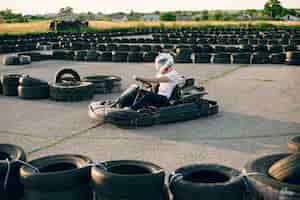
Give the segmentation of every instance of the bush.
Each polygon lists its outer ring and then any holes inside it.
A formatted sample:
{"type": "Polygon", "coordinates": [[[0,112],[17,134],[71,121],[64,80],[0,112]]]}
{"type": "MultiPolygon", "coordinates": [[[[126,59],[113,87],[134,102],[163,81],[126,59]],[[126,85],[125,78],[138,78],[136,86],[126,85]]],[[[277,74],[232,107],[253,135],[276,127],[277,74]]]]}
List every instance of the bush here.
{"type": "Polygon", "coordinates": [[[162,21],[176,21],[176,15],[171,12],[169,12],[161,14],[160,19],[162,21]]]}

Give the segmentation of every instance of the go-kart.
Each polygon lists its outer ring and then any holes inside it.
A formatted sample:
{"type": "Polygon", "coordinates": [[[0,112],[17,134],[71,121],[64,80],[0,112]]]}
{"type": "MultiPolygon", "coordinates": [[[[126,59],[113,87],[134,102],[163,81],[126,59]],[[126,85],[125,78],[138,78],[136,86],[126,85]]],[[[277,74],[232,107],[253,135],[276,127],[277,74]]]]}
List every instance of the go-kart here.
{"type": "Polygon", "coordinates": [[[129,107],[132,105],[147,92],[148,92],[152,85],[149,83],[139,80],[140,85],[132,85],[124,92],[121,95],[116,101],[105,101],[93,102],[89,105],[89,109],[88,113],[90,118],[99,122],[105,122],[113,124],[119,127],[130,128],[149,126],[156,124],[161,124],[195,119],[200,117],[204,117],[218,113],[218,104],[216,101],[204,99],[203,96],[207,95],[203,87],[195,86],[195,79],[183,79],[183,83],[177,85],[173,91],[167,105],[163,106],[149,105],[144,105],[143,109],[134,110],[129,107]]]}

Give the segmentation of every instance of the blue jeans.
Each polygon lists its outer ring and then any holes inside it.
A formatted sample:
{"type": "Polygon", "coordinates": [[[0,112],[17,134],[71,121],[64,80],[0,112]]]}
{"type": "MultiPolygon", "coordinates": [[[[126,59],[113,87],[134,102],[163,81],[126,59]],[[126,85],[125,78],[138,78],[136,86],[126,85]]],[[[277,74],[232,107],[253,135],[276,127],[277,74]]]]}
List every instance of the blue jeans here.
{"type": "Polygon", "coordinates": [[[143,97],[142,97],[130,107],[134,110],[137,110],[142,108],[147,105],[160,107],[163,106],[167,105],[168,101],[168,98],[165,96],[159,95],[152,92],[146,92],[143,97]]]}

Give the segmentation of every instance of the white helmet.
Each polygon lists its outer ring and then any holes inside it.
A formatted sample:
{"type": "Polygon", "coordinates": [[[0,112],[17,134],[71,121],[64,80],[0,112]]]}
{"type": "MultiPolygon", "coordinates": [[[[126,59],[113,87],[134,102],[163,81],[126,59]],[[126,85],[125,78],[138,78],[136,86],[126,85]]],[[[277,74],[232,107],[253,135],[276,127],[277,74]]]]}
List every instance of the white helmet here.
{"type": "Polygon", "coordinates": [[[166,68],[172,66],[174,63],[174,58],[168,53],[163,53],[159,54],[156,58],[155,63],[156,67],[156,71],[161,74],[166,68]]]}

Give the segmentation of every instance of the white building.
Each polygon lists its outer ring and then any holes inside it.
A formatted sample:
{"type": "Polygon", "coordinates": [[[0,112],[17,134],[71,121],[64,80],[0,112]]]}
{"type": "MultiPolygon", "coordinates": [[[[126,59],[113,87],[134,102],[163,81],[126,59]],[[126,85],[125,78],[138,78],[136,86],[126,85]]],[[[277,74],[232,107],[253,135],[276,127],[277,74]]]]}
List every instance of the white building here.
{"type": "Polygon", "coordinates": [[[283,17],[283,20],[288,21],[300,21],[300,17],[295,16],[291,15],[287,15],[283,17]]]}
{"type": "Polygon", "coordinates": [[[144,21],[159,21],[160,19],[160,15],[144,15],[143,18],[144,21]]]}
{"type": "Polygon", "coordinates": [[[247,14],[242,14],[238,16],[237,19],[237,20],[242,21],[247,21],[255,19],[251,16],[247,14]]]}
{"type": "Polygon", "coordinates": [[[124,15],[115,15],[113,16],[112,17],[112,21],[115,22],[119,22],[123,21],[124,23],[124,21],[128,21],[128,17],[124,15]]]}
{"type": "Polygon", "coordinates": [[[176,21],[193,21],[193,16],[191,15],[177,15],[176,17],[176,21]]]}

